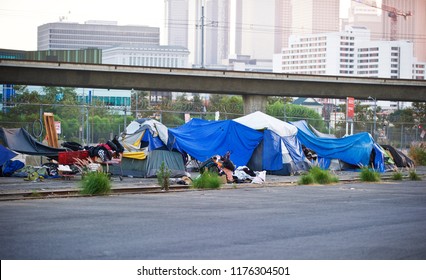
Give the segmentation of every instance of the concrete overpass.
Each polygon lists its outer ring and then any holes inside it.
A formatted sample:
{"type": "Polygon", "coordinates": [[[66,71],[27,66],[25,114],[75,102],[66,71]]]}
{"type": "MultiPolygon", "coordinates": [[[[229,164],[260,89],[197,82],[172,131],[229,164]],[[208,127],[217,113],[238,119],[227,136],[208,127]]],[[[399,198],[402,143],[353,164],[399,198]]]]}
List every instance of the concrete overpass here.
{"type": "Polygon", "coordinates": [[[91,64],[82,64],[58,62],[46,62],[15,60],[0,60],[0,83],[7,84],[74,87],[91,88],[124,89],[187,92],[242,95],[245,101],[245,111],[261,110],[265,105],[265,96],[313,97],[324,98],[340,98],[353,97],[366,100],[370,95],[378,100],[403,101],[426,101],[426,80],[411,80],[312,75],[244,72],[197,69],[167,68],[161,68],[119,65],[91,64]]]}

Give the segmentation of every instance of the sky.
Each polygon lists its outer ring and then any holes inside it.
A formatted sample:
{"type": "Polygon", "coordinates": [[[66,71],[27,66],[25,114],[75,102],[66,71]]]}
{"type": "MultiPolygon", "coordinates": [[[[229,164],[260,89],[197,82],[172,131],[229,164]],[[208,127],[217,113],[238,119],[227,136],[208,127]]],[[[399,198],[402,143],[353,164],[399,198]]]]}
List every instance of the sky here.
{"type": "MultiPolygon", "coordinates": [[[[119,25],[144,25],[163,28],[164,24],[164,0],[120,0],[111,5],[111,1],[100,0],[0,0],[0,49],[13,49],[29,51],[32,50],[37,50],[37,27],[46,23],[58,22],[60,18],[65,18],[66,21],[82,23],[89,20],[100,20],[117,21],[119,25]]],[[[341,0],[341,15],[345,15],[351,0],[341,0]]],[[[160,28],[160,33],[164,33],[160,28]]],[[[162,40],[161,44],[166,44],[162,40]]]]}

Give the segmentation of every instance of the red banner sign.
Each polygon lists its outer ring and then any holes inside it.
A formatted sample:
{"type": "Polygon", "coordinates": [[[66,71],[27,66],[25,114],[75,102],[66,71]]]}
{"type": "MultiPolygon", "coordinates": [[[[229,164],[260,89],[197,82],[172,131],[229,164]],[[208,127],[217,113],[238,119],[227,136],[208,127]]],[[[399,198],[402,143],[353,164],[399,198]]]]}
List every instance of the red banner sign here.
{"type": "Polygon", "coordinates": [[[355,110],[354,108],[355,106],[354,98],[352,97],[348,97],[347,100],[347,118],[351,118],[352,119],[354,118],[355,110]]]}

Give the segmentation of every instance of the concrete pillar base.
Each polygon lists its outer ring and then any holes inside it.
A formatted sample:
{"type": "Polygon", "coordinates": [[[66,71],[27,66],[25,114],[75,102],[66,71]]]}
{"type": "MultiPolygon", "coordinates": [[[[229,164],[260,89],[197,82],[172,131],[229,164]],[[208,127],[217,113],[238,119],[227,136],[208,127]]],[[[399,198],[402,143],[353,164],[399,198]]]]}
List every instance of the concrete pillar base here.
{"type": "Polygon", "coordinates": [[[254,112],[257,111],[265,112],[266,110],[267,100],[267,96],[261,95],[245,95],[243,96],[244,108],[244,114],[246,115],[254,112]]]}

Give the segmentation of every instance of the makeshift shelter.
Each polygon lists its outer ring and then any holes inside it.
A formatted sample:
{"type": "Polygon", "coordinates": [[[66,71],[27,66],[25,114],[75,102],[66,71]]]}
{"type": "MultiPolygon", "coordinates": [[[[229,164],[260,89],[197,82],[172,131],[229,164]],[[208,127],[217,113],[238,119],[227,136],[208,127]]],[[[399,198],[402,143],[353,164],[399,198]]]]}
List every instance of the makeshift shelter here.
{"type": "Polygon", "coordinates": [[[297,137],[304,146],[316,152],[319,158],[319,163],[322,168],[327,169],[329,166],[332,159],[338,159],[350,164],[357,166],[369,166],[370,162],[372,162],[377,170],[383,173],[385,169],[384,158],[384,153],[382,149],[373,139],[369,133],[365,132],[352,135],[342,138],[338,138],[334,139],[330,138],[319,137],[312,132],[306,122],[307,121],[298,121],[296,122],[292,122],[298,129],[297,137]]]}
{"type": "Polygon", "coordinates": [[[10,129],[4,128],[0,128],[0,141],[7,147],[11,150],[15,151],[19,153],[30,155],[36,155],[45,156],[54,159],[58,159],[58,153],[66,150],[67,149],[48,147],[50,146],[45,145],[38,141],[33,137],[23,128],[14,128],[10,129]]]}
{"type": "Polygon", "coordinates": [[[17,156],[18,154],[6,148],[2,145],[0,143],[0,166],[1,166],[6,162],[9,160],[10,160],[17,156]]]}
{"type": "Polygon", "coordinates": [[[259,111],[255,112],[233,120],[237,122],[259,131],[263,132],[263,140],[255,150],[250,160],[247,165],[251,170],[266,170],[269,174],[280,175],[290,175],[302,170],[307,170],[309,167],[309,163],[303,153],[302,147],[296,136],[297,132],[297,128],[290,124],[268,115],[259,111]]]}
{"type": "Polygon", "coordinates": [[[18,155],[15,152],[11,151],[0,144],[0,176],[8,176],[20,168],[22,168],[23,163],[19,161],[12,161],[12,159],[18,155]]]}
{"type": "Polygon", "coordinates": [[[130,123],[122,134],[119,140],[120,144],[125,148],[122,159],[121,166],[124,175],[138,177],[155,177],[163,161],[166,167],[171,171],[171,177],[180,177],[186,175],[184,162],[182,154],[177,151],[168,149],[166,145],[168,138],[168,128],[161,123],[152,119],[138,119],[130,123]]]}
{"type": "Polygon", "coordinates": [[[414,161],[403,153],[390,145],[381,145],[383,148],[384,149],[389,152],[390,155],[393,160],[395,165],[398,167],[413,167],[414,165],[414,161]]]}
{"type": "Polygon", "coordinates": [[[230,160],[237,166],[245,166],[251,157],[254,150],[259,144],[264,136],[259,132],[237,122],[231,120],[215,121],[210,121],[199,119],[193,119],[187,123],[174,129],[169,129],[169,146],[174,148],[183,153],[187,154],[201,162],[205,161],[215,155],[223,155],[229,151],[230,153],[230,160]]]}

